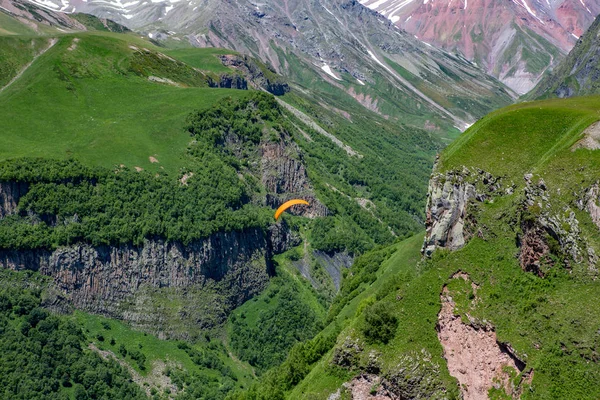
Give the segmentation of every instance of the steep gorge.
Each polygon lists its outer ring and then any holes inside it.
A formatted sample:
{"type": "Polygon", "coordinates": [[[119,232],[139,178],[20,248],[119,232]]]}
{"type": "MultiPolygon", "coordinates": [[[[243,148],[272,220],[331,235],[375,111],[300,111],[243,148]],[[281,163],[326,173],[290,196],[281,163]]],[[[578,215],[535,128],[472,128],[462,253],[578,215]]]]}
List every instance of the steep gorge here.
{"type": "MultiPolygon", "coordinates": [[[[143,329],[163,336],[174,337],[188,336],[181,329],[181,323],[170,326],[177,317],[182,317],[185,327],[210,328],[223,322],[228,312],[261,291],[266,285],[273,270],[271,259],[275,253],[279,253],[298,243],[298,239],[284,222],[265,231],[259,228],[216,233],[205,239],[197,240],[187,245],[180,242],[168,242],[163,239],[148,239],[140,246],[129,244],[98,246],[82,243],[60,247],[54,250],[40,248],[27,250],[0,249],[0,267],[15,270],[34,270],[53,278],[55,285],[76,308],[114,318],[128,320],[143,329]],[[166,307],[159,302],[167,299],[174,307],[166,307]],[[204,304],[193,304],[190,298],[197,300],[204,304]]],[[[2,198],[1,215],[5,216],[16,213],[19,196],[25,195],[26,185],[12,182],[2,182],[0,186],[2,198]]]]}

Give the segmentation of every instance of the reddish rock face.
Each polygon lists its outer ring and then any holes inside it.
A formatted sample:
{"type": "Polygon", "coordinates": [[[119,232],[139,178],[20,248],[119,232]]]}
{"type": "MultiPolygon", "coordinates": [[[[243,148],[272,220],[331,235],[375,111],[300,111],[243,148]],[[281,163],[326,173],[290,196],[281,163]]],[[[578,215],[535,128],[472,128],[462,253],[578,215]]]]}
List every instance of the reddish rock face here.
{"type": "Polygon", "coordinates": [[[507,1],[485,0],[360,0],[363,5],[377,10],[399,26],[422,40],[450,51],[462,53],[465,57],[481,66],[489,73],[498,78],[518,93],[525,93],[538,81],[544,70],[556,64],[559,58],[570,50],[600,12],[600,0],[563,0],[555,1],[513,0],[507,1]],[[537,35],[548,41],[544,43],[537,35]]]}

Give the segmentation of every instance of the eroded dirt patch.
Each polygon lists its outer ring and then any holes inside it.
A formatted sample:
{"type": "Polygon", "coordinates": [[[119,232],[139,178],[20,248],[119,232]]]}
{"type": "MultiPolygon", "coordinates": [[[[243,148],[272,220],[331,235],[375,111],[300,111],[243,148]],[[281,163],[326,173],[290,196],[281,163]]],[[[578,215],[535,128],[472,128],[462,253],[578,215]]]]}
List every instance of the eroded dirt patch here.
{"type": "Polygon", "coordinates": [[[600,150],[600,121],[598,121],[589,126],[583,133],[583,139],[579,140],[572,148],[573,151],[577,149],[582,148],[592,150],[600,150]]]}
{"type": "MultiPolygon", "coordinates": [[[[441,311],[438,315],[438,337],[444,351],[444,357],[447,361],[449,373],[459,381],[462,394],[465,400],[473,400],[488,399],[488,391],[494,387],[498,389],[504,388],[505,392],[515,398],[519,397],[510,382],[511,375],[516,376],[521,372],[523,365],[518,365],[508,352],[507,347],[498,345],[496,334],[490,326],[476,326],[463,323],[460,316],[454,314],[455,303],[448,289],[445,285],[440,296],[442,305],[441,311]]],[[[458,273],[452,278],[469,280],[468,275],[463,273],[458,273]]],[[[476,286],[472,286],[475,291],[476,286]]]]}
{"type": "Polygon", "coordinates": [[[352,86],[347,92],[351,96],[360,104],[364,107],[369,110],[377,113],[381,115],[378,105],[378,99],[373,99],[370,95],[356,92],[352,86]]]}
{"type": "Polygon", "coordinates": [[[181,177],[180,182],[183,185],[187,186],[188,183],[187,183],[190,178],[194,176],[194,173],[192,172],[188,172],[181,177]]]}
{"type": "Polygon", "coordinates": [[[398,400],[399,397],[390,392],[381,385],[381,379],[378,375],[362,374],[344,385],[351,395],[352,400],[398,400]]]}

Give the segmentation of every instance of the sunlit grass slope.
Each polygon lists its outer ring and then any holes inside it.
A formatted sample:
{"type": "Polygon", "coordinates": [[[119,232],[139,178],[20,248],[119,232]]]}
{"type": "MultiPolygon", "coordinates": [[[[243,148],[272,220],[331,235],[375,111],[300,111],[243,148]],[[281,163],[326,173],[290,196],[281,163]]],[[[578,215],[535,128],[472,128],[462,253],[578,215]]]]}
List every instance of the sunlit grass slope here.
{"type": "Polygon", "coordinates": [[[137,167],[158,171],[161,167],[170,172],[177,171],[182,164],[182,156],[190,139],[183,129],[186,116],[192,111],[209,106],[222,97],[243,97],[247,92],[203,87],[184,87],[200,82],[201,76],[192,68],[173,63],[157,63],[156,57],[144,57],[143,42],[130,43],[128,35],[100,34],[79,34],[60,37],[57,44],[36,60],[24,74],[0,95],[0,124],[2,125],[0,159],[24,157],[75,158],[87,164],[108,167],[123,164],[130,168],[137,167]],[[183,87],[149,81],[147,75],[169,79],[183,87]],[[149,158],[154,157],[159,163],[152,163],[149,158]]]}
{"type": "Polygon", "coordinates": [[[551,218],[565,220],[572,212],[578,222],[576,230],[564,222],[561,228],[574,237],[579,246],[599,250],[600,230],[593,223],[589,214],[577,206],[584,192],[600,179],[600,151],[574,147],[582,138],[585,129],[600,118],[600,97],[583,97],[564,100],[551,100],[521,104],[500,110],[487,116],[448,148],[442,155],[438,171],[443,172],[464,166],[480,168],[516,186],[515,195],[506,195],[479,205],[479,211],[473,210],[478,225],[483,231],[483,237],[475,237],[461,250],[447,254],[442,252],[434,257],[434,264],[450,271],[463,270],[480,286],[477,293],[482,299],[475,307],[466,301],[458,305],[461,313],[467,313],[480,320],[491,321],[496,328],[500,342],[509,342],[535,372],[531,388],[523,392],[523,398],[599,398],[600,392],[596,383],[600,378],[599,351],[600,287],[593,268],[586,266],[586,256],[579,261],[568,260],[568,256],[559,250],[553,250],[554,264],[543,277],[522,270],[517,257],[519,250],[517,239],[522,233],[524,219],[551,218]],[[528,173],[533,174],[532,182],[537,183],[541,178],[545,183],[547,200],[527,206],[522,188],[527,184],[523,176],[528,173]]]}

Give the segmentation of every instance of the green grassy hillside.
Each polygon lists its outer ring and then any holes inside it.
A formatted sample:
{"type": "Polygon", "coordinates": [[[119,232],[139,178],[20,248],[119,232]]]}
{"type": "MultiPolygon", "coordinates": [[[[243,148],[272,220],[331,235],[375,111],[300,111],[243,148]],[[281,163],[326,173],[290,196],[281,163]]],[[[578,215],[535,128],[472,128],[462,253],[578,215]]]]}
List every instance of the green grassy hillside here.
{"type": "MultiPolygon", "coordinates": [[[[600,305],[600,288],[596,255],[600,250],[600,229],[585,206],[589,193],[600,177],[600,151],[581,147],[583,138],[591,136],[587,127],[600,119],[600,96],[518,104],[492,113],[477,123],[442,153],[435,172],[458,188],[474,176],[466,170],[480,169],[500,179],[501,187],[490,190],[483,201],[472,199],[468,205],[465,230],[478,229],[463,248],[452,252],[442,249],[435,250],[432,258],[420,258],[421,234],[393,246],[369,253],[359,258],[344,279],[341,290],[329,311],[329,325],[314,339],[294,348],[284,364],[264,377],[261,384],[231,397],[235,399],[325,399],[338,391],[341,399],[352,398],[342,384],[362,374],[374,374],[388,381],[386,386],[411,398],[459,398],[458,381],[450,375],[437,334],[441,291],[447,286],[455,303],[454,313],[468,326],[493,326],[499,343],[510,344],[513,354],[524,364],[509,382],[521,399],[594,399],[600,396],[596,383],[600,377],[600,305]],[[533,234],[542,250],[537,269],[520,265],[521,255],[533,234]],[[451,278],[459,271],[469,277],[467,281],[451,278]]],[[[487,393],[492,398],[512,398],[501,385],[487,393]]],[[[374,383],[371,394],[379,389],[374,383]]]]}
{"type": "Polygon", "coordinates": [[[0,34],[5,35],[31,35],[35,33],[35,31],[26,25],[16,20],[12,17],[4,13],[0,13],[0,34]]]}
{"type": "Polygon", "coordinates": [[[474,237],[464,249],[448,255],[436,264],[443,266],[458,266],[480,285],[481,305],[467,308],[476,318],[494,322],[500,340],[511,343],[535,372],[528,398],[595,398],[599,396],[598,388],[592,383],[600,377],[598,332],[600,287],[598,283],[596,261],[586,255],[599,251],[599,226],[594,225],[590,214],[580,205],[587,190],[597,182],[600,176],[600,153],[578,145],[584,137],[583,130],[600,119],[600,97],[583,97],[578,98],[527,103],[501,110],[486,117],[443,153],[438,170],[442,172],[461,166],[481,168],[506,182],[514,183],[514,194],[495,198],[493,203],[483,203],[473,212],[479,226],[484,227],[483,238],[474,237]],[[543,277],[522,270],[515,256],[520,251],[514,240],[526,233],[530,225],[543,224],[546,219],[550,222],[544,241],[550,246],[550,252],[541,268],[543,277]],[[523,178],[526,173],[533,174],[532,182],[543,180],[544,191],[533,203],[524,201],[527,196],[526,182],[523,178]],[[553,221],[557,221],[562,227],[553,227],[553,221]],[[574,248],[584,253],[578,256],[574,248]]]}
{"type": "Polygon", "coordinates": [[[245,96],[246,92],[230,90],[188,86],[207,86],[202,75],[184,64],[179,64],[168,59],[163,64],[154,47],[144,44],[154,52],[148,53],[125,37],[81,34],[62,36],[56,45],[41,57],[10,87],[0,94],[0,106],[4,110],[0,122],[4,127],[2,136],[6,144],[0,151],[0,159],[24,157],[77,158],[89,164],[111,168],[122,163],[129,169],[138,167],[155,172],[163,170],[175,174],[183,164],[183,155],[190,138],[181,132],[185,119],[191,111],[209,106],[220,98],[245,96]],[[148,81],[148,75],[172,80],[182,87],[148,81]],[[154,157],[158,162],[152,163],[149,157],[154,157]]]}

